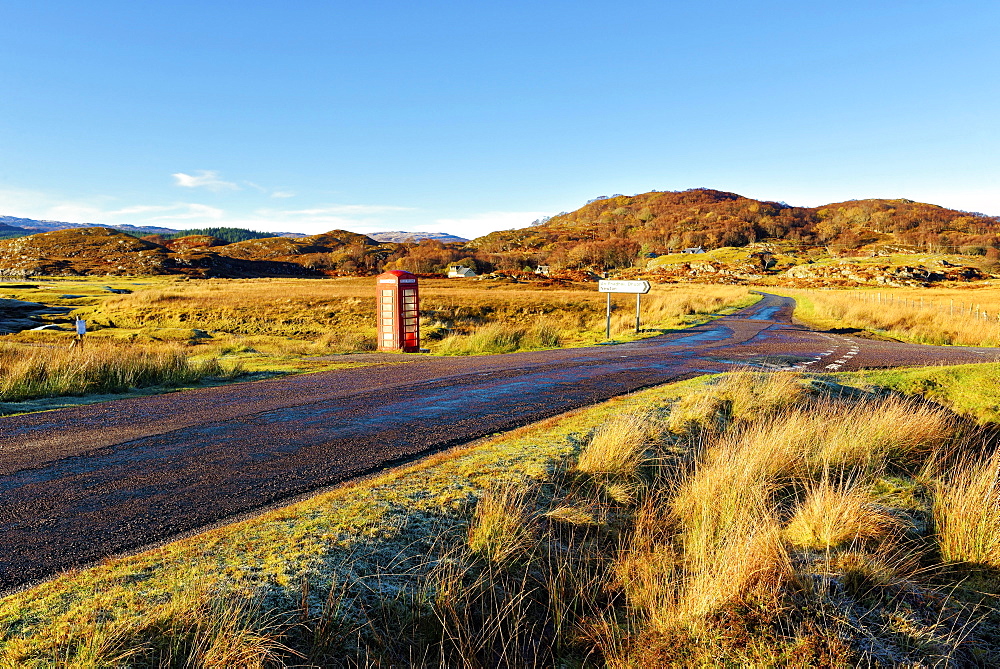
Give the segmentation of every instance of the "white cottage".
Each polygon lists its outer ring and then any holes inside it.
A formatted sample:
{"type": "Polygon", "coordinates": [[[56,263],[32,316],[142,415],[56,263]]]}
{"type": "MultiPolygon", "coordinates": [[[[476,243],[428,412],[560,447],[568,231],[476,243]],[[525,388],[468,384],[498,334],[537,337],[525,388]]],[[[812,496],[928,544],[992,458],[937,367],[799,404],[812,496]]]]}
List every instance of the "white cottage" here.
{"type": "Polygon", "coordinates": [[[472,269],[468,267],[460,265],[453,265],[449,267],[448,276],[450,278],[469,278],[477,276],[476,272],[472,269]]]}

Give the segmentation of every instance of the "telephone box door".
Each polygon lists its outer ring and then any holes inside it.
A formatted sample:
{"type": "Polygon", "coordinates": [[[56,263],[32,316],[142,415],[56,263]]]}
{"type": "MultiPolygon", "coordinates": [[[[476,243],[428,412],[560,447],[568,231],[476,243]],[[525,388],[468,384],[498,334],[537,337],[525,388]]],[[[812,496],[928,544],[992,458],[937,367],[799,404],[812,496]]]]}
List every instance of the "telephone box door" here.
{"type": "Polygon", "coordinates": [[[378,307],[378,350],[401,350],[405,352],[420,352],[419,330],[419,301],[417,277],[411,273],[399,270],[393,270],[377,276],[378,307]]]}

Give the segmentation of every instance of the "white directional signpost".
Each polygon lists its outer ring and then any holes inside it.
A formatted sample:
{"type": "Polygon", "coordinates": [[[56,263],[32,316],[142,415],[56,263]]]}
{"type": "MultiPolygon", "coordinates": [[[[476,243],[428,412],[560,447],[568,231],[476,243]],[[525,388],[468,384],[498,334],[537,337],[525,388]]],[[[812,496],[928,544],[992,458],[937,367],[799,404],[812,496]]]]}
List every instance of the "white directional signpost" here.
{"type": "Polygon", "coordinates": [[[599,292],[607,294],[606,325],[606,337],[609,341],[611,338],[610,320],[611,316],[611,293],[619,293],[636,294],[636,332],[640,332],[640,323],[641,295],[650,292],[650,285],[648,281],[625,280],[599,280],[599,292]]]}

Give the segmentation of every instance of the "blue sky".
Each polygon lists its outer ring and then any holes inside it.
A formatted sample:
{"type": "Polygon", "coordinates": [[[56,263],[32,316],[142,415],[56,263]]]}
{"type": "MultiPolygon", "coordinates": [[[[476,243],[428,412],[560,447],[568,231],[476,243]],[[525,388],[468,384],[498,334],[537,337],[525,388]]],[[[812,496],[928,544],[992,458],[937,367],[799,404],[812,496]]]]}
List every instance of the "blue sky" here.
{"type": "Polygon", "coordinates": [[[0,0],[0,214],[81,222],[192,227],[230,225],[277,231],[439,230],[470,237],[495,229],[523,226],[540,216],[574,209],[596,196],[705,186],[805,206],[866,197],[900,197],[1000,215],[1000,2],[902,2],[537,2],[253,2],[68,2],[0,0]]]}

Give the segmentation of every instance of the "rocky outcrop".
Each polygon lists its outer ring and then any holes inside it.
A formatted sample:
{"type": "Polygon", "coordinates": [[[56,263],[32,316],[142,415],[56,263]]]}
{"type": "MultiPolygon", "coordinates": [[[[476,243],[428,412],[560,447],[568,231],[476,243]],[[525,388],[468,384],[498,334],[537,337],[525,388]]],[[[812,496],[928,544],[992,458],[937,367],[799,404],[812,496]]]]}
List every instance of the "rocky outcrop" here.
{"type": "Polygon", "coordinates": [[[751,262],[725,263],[709,260],[678,263],[669,265],[661,265],[647,271],[636,273],[634,278],[646,278],[660,282],[690,282],[728,284],[742,284],[755,282],[763,278],[760,266],[751,262]]]}
{"type": "Polygon", "coordinates": [[[797,284],[843,286],[880,285],[894,287],[925,287],[933,283],[945,281],[969,281],[985,279],[986,275],[976,268],[970,267],[953,266],[947,263],[937,263],[941,266],[932,268],[908,265],[865,264],[842,261],[838,263],[824,264],[803,264],[791,268],[782,274],[783,278],[796,280],[797,284]]]}

